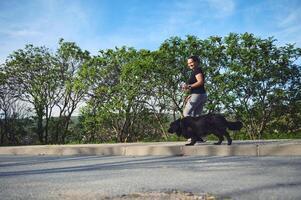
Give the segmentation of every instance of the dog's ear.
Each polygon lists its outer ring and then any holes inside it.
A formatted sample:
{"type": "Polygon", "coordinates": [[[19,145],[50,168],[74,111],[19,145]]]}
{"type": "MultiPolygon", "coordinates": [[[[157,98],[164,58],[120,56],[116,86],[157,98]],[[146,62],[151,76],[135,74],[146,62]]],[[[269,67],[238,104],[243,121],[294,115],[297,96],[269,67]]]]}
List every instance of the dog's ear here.
{"type": "Polygon", "coordinates": [[[171,121],[170,126],[168,130],[169,133],[176,133],[177,129],[177,120],[176,120],[172,122],[171,121]]]}

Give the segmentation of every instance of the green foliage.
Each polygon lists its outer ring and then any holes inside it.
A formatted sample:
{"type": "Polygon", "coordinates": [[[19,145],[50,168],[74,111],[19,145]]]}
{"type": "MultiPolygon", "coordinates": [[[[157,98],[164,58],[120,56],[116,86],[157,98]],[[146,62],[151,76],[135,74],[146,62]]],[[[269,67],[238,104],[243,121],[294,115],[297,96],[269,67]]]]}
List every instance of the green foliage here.
{"type": "Polygon", "coordinates": [[[149,102],[154,98],[153,89],[157,79],[153,75],[153,69],[154,63],[151,51],[144,50],[136,51],[135,49],[123,47],[119,49],[103,51],[89,63],[90,67],[87,71],[88,77],[92,84],[90,85],[91,97],[88,102],[88,106],[83,111],[83,126],[85,130],[89,132],[89,136],[88,140],[93,140],[97,137],[104,141],[127,142],[138,141],[144,138],[145,134],[151,135],[155,137],[166,135],[163,125],[166,121],[161,112],[157,113],[156,108],[149,102]]]}
{"type": "MultiPolygon", "coordinates": [[[[184,38],[172,37],[164,41],[158,50],[153,51],[124,47],[104,50],[100,50],[97,56],[90,56],[88,52],[83,50],[74,43],[60,40],[58,49],[54,55],[45,47],[36,47],[29,45],[12,53],[1,68],[0,78],[1,112],[5,106],[10,108],[16,100],[29,102],[34,108],[34,121],[36,125],[34,129],[41,143],[54,143],[123,142],[150,141],[173,141],[184,140],[166,132],[169,122],[182,115],[183,100],[187,94],[183,93],[180,88],[182,84],[188,80],[190,71],[186,66],[187,58],[192,55],[196,55],[200,57],[202,68],[205,74],[205,85],[208,95],[208,101],[205,107],[205,112],[215,112],[224,113],[229,120],[241,120],[244,124],[242,131],[233,135],[233,139],[252,139],[293,137],[300,138],[301,102],[301,74],[300,61],[301,49],[290,44],[280,47],[275,44],[276,40],[272,38],[262,39],[248,33],[240,34],[231,33],[225,37],[213,36],[203,40],[191,35],[184,38]],[[71,117],[82,101],[86,104],[81,110],[81,115],[78,123],[73,123],[71,117]],[[53,117],[52,111],[54,107],[59,108],[59,117],[53,117]]],[[[1,124],[1,134],[4,138],[4,123],[1,124]]]]}
{"type": "Polygon", "coordinates": [[[54,58],[46,47],[35,47],[32,45],[26,45],[24,50],[21,49],[14,52],[9,56],[5,65],[4,66],[4,70],[8,78],[7,83],[12,91],[13,91],[17,94],[19,99],[25,101],[29,103],[34,107],[37,118],[37,134],[41,143],[47,143],[47,131],[45,136],[44,131],[45,128],[42,123],[43,117],[47,117],[53,106],[55,101],[55,92],[58,85],[57,78],[58,80],[58,73],[59,71],[55,64],[54,58]]]}
{"type": "Polygon", "coordinates": [[[251,34],[245,33],[240,36],[232,34],[225,38],[225,43],[227,47],[228,58],[226,64],[228,67],[225,72],[223,78],[227,85],[228,94],[233,97],[233,101],[228,101],[227,106],[233,108],[233,111],[244,121],[245,125],[246,131],[251,139],[261,139],[269,128],[271,132],[273,119],[277,121],[282,117],[287,116],[287,112],[286,102],[296,102],[300,96],[294,99],[290,97],[291,91],[296,91],[296,87],[300,87],[300,77],[301,73],[300,68],[293,64],[300,55],[300,49],[295,48],[291,45],[279,48],[274,44],[275,40],[273,38],[263,39],[257,38],[251,34]],[[279,117],[274,118],[275,114],[279,117]]]}
{"type": "Polygon", "coordinates": [[[71,117],[78,105],[87,95],[89,85],[89,81],[86,77],[87,64],[90,60],[90,56],[88,51],[84,51],[73,42],[65,42],[62,38],[59,42],[59,47],[56,54],[56,64],[60,71],[59,75],[60,79],[56,81],[60,83],[57,89],[57,100],[55,105],[59,110],[59,116],[56,120],[52,122],[52,130],[54,130],[51,135],[53,143],[65,143],[66,137],[69,141],[71,137],[74,138],[74,134],[69,130],[69,126],[71,122],[71,117]]]}

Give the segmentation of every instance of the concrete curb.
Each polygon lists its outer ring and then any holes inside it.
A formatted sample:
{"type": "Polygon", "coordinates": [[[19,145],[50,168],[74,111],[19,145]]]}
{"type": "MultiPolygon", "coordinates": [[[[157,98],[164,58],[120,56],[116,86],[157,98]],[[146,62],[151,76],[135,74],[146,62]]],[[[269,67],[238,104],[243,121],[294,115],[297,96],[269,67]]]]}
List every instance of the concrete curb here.
{"type": "Polygon", "coordinates": [[[257,141],[233,141],[232,146],[224,145],[213,145],[212,142],[208,142],[200,144],[196,144],[195,146],[185,146],[185,142],[148,143],[108,144],[97,144],[75,145],[50,145],[28,146],[0,147],[0,155],[54,155],[58,156],[69,155],[93,155],[116,156],[150,156],[154,155],[171,156],[188,156],[192,155],[205,156],[301,156],[301,140],[259,140],[257,141]]]}

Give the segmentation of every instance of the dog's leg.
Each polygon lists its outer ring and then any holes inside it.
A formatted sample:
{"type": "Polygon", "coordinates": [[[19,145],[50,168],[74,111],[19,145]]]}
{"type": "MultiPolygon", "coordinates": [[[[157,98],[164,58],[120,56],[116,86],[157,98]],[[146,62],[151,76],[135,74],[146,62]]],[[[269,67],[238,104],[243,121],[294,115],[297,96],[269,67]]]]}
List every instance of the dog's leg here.
{"type": "Polygon", "coordinates": [[[198,139],[193,137],[191,138],[191,142],[187,144],[184,145],[188,146],[191,146],[195,144],[196,143],[198,139]]]}
{"type": "Polygon", "coordinates": [[[219,140],[217,143],[213,143],[216,145],[220,145],[224,139],[224,137],[220,135],[217,135],[217,136],[219,140]]]}
{"type": "Polygon", "coordinates": [[[226,131],[225,130],[225,134],[224,134],[227,139],[228,143],[228,145],[231,145],[232,144],[232,140],[228,132],[226,131]]]}

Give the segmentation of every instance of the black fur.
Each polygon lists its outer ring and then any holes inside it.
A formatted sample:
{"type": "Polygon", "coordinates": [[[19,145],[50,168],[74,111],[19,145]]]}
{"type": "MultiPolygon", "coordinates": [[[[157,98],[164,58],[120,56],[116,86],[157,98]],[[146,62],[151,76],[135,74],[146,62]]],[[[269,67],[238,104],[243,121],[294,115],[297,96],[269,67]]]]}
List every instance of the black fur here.
{"type": "Polygon", "coordinates": [[[194,145],[198,141],[202,141],[202,137],[204,137],[210,134],[213,134],[219,138],[218,142],[213,144],[220,145],[224,139],[224,135],[227,139],[228,145],[232,145],[232,139],[227,131],[227,127],[230,130],[240,130],[243,125],[241,121],[231,122],[227,121],[223,115],[219,114],[206,114],[208,115],[203,115],[199,117],[185,117],[181,119],[178,119],[170,124],[170,128],[168,130],[169,133],[175,133],[179,136],[182,136],[187,139],[191,137],[191,143],[185,145],[194,145]]]}

